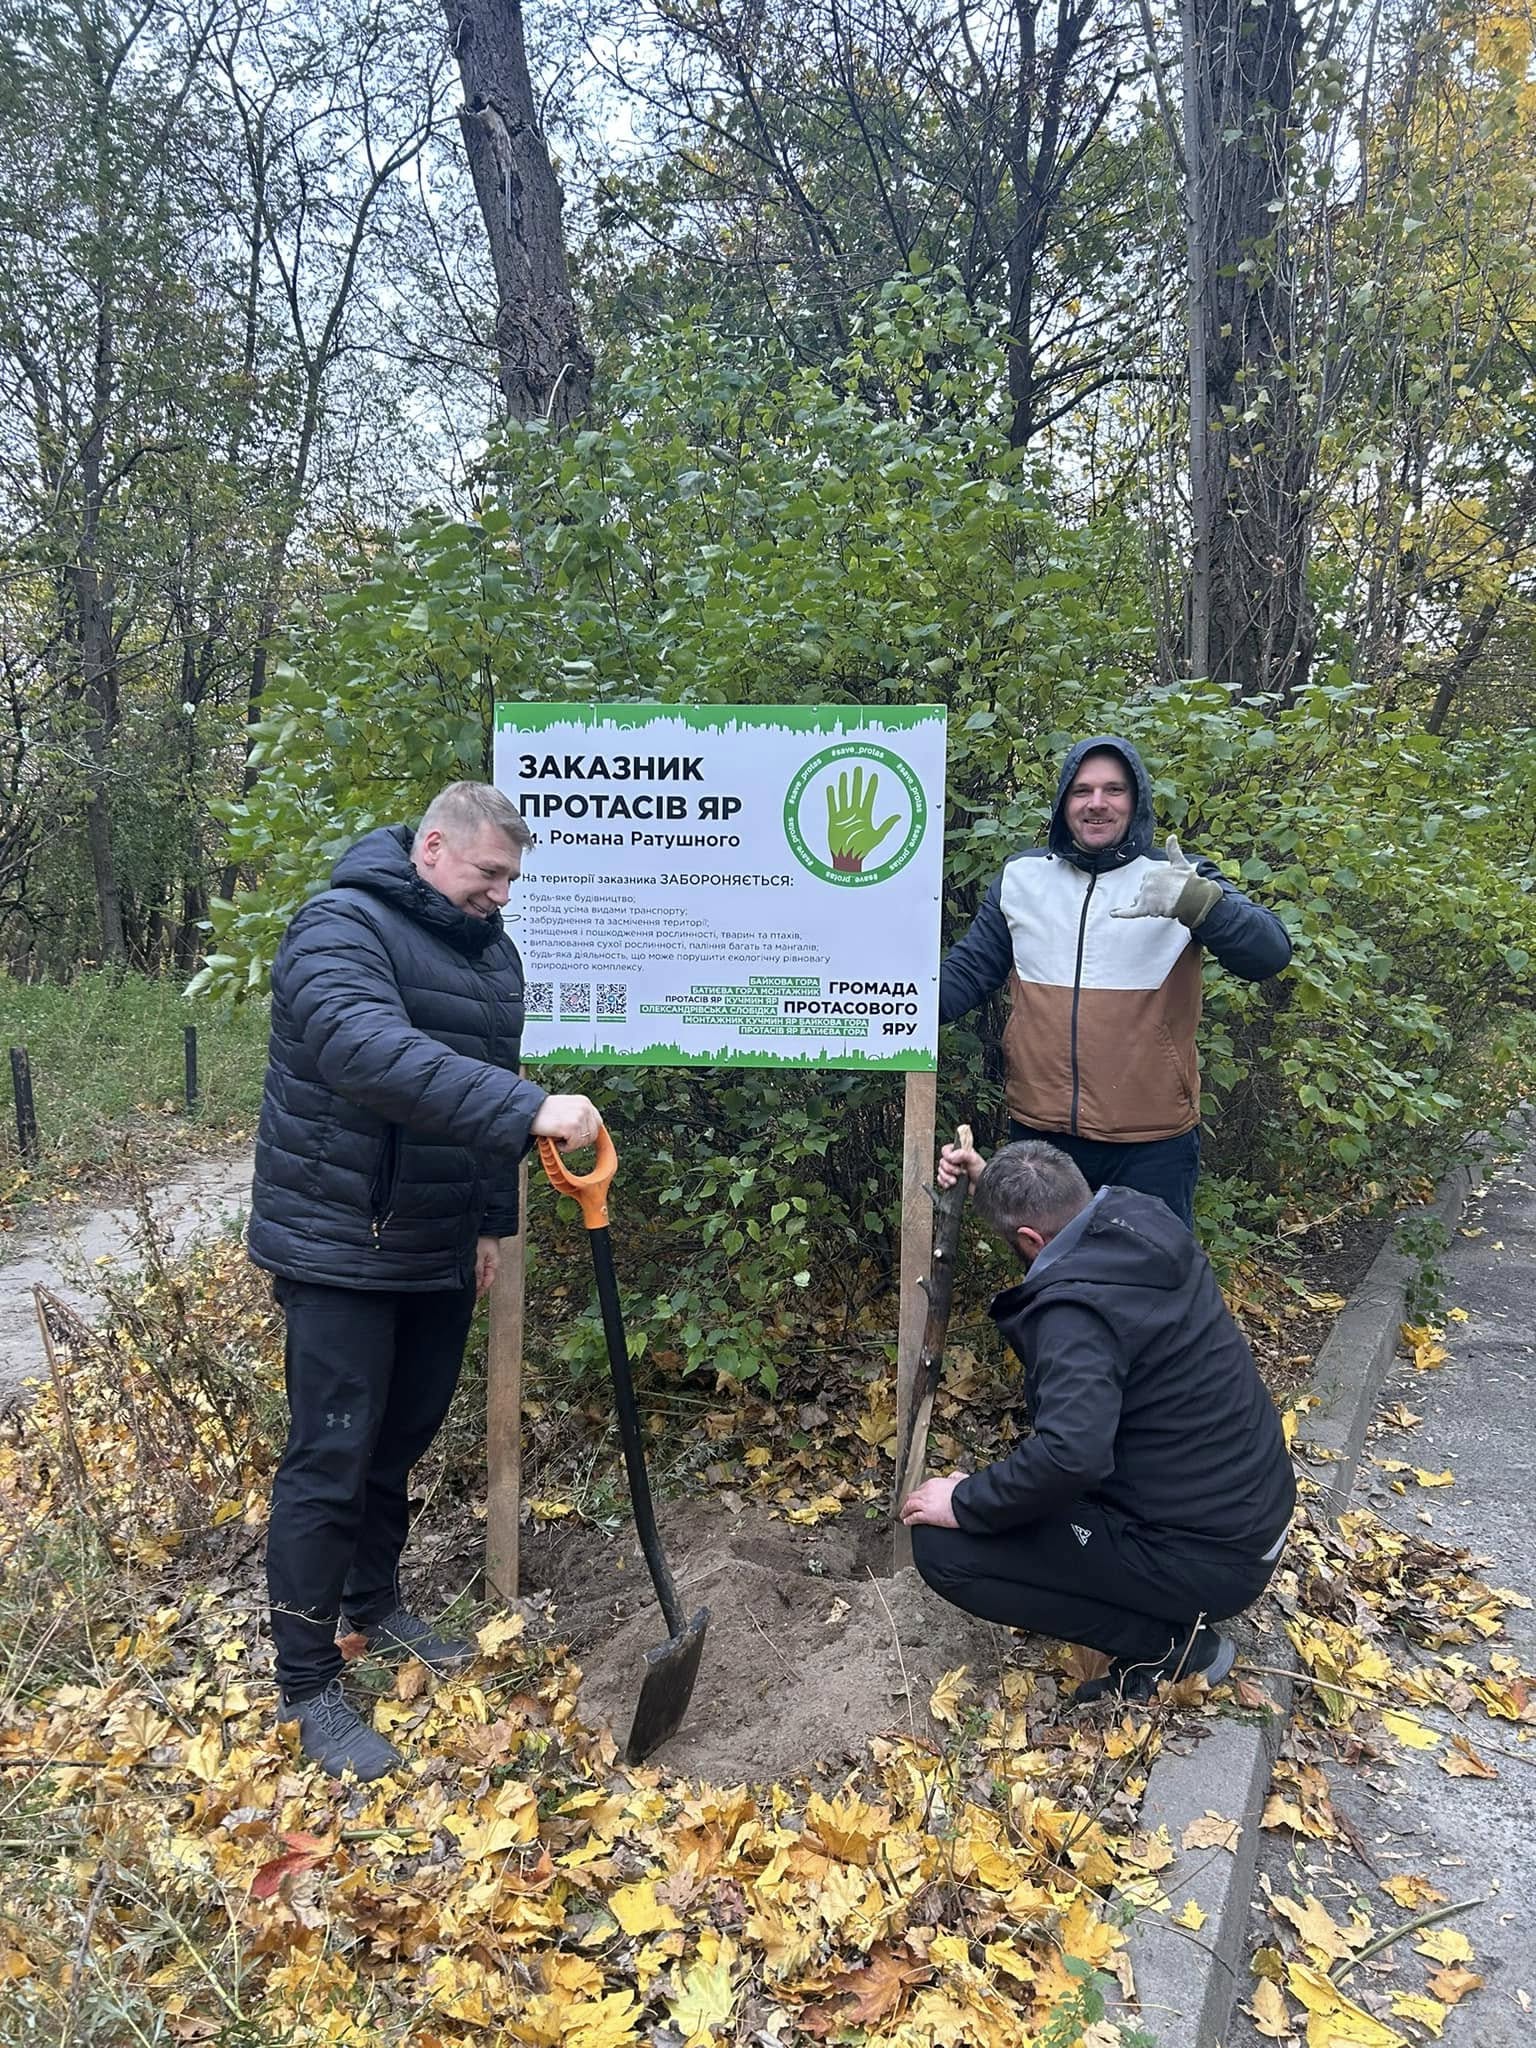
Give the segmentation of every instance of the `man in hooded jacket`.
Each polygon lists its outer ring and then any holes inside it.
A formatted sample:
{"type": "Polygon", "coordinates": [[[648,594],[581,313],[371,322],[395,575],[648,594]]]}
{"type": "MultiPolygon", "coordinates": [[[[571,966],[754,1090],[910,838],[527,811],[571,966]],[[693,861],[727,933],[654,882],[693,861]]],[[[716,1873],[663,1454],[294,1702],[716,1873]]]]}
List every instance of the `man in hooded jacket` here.
{"type": "Polygon", "coordinates": [[[918,1571],[939,1595],[982,1618],[1088,1646],[1111,1658],[1109,1674],[1078,1689],[1080,1701],[1109,1689],[1144,1698],[1165,1678],[1199,1675],[1218,1684],[1235,1662],[1234,1643],[1212,1626],[1257,1600],[1275,1568],[1295,1501],[1294,1478],[1278,1415],[1202,1250],[1162,1201],[1116,1185],[1092,1195],[1076,1165],[1058,1148],[1032,1141],[1010,1144],[985,1167],[975,1151],[946,1146],[938,1167],[941,1184],[969,1177],[979,1210],[1028,1270],[990,1304],[1000,1334],[1023,1363],[1031,1433],[982,1471],[929,1478],[902,1503],[918,1571]]]}
{"type": "Polygon", "coordinates": [[[945,957],[940,977],[940,1022],[952,1022],[1008,983],[1012,1010],[1002,1038],[1012,1138],[1041,1137],[1073,1157],[1093,1189],[1112,1183],[1157,1196],[1190,1225],[1199,1163],[1199,1068],[1195,1045],[1205,953],[1245,980],[1262,981],[1281,971],[1291,958],[1290,938],[1277,916],[1240,894],[1209,860],[1187,860],[1173,836],[1157,851],[1150,779],[1135,747],[1110,735],[1078,742],[1063,763],[1046,846],[1015,854],[990,888],[968,933],[945,957]]]}
{"type": "Polygon", "coordinates": [[[290,923],[273,961],[271,1033],[248,1236],[251,1260],[272,1273],[285,1318],[289,1439],[273,1486],[267,1561],[281,1718],[297,1720],[302,1749],[334,1773],[377,1778],[401,1760],[344,1696],[338,1632],[361,1635],[371,1651],[412,1654],[440,1670],[468,1660],[471,1644],[441,1635],[402,1603],[397,1571],[408,1528],[407,1474],[435,1438],[454,1393],[475,1301],[494,1279],[501,1240],[518,1231],[518,1165],[537,1135],[569,1148],[595,1141],[600,1119],[587,1097],[550,1095],[517,1074],[524,1012],[522,963],[499,915],[532,836],[517,809],[493,786],[460,782],[440,793],[418,826],[373,830],[341,856],[327,889],[304,905],[290,923]]]}

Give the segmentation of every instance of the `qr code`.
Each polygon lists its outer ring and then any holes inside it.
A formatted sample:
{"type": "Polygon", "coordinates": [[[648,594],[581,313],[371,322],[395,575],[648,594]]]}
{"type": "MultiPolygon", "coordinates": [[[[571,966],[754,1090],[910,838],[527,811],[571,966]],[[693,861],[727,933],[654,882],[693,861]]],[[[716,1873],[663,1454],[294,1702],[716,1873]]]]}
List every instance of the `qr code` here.
{"type": "Polygon", "coordinates": [[[597,984],[596,999],[596,1013],[599,1018],[623,1018],[627,1013],[627,984],[620,982],[605,982],[597,984]]]}
{"type": "Polygon", "coordinates": [[[561,983],[560,988],[560,1009],[562,1017],[573,1018],[590,1018],[592,1007],[592,984],[586,981],[577,983],[561,983]]]}
{"type": "Polygon", "coordinates": [[[528,1014],[535,1016],[547,1016],[552,1013],[553,1001],[553,983],[546,981],[530,982],[526,987],[525,1007],[528,1014]]]}

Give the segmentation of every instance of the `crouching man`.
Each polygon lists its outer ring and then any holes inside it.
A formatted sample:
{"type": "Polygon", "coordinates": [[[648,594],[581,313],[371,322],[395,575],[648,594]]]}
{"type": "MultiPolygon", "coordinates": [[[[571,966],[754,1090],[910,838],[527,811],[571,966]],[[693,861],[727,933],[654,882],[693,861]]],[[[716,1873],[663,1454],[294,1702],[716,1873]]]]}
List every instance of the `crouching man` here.
{"type": "Polygon", "coordinates": [[[976,1152],[945,1147],[937,1175],[944,1186],[968,1175],[981,1216],[1015,1250],[1027,1272],[990,1304],[998,1329],[1023,1363],[1032,1433],[986,1469],[925,1480],[901,1507],[920,1574],[940,1596],[983,1619],[1088,1646],[1111,1658],[1109,1674],[1078,1689],[1078,1701],[1115,1689],[1129,1698],[1148,1698],[1161,1679],[1200,1674],[1215,1685],[1234,1665],[1235,1645],[1213,1626],[1254,1602],[1274,1572],[1295,1500],[1294,1480],[1277,1413],[1202,1251],[1186,1228],[1158,1198],[1109,1184],[1093,1196],[1073,1160],[1044,1142],[1009,1144],[986,1165],[976,1152]]]}

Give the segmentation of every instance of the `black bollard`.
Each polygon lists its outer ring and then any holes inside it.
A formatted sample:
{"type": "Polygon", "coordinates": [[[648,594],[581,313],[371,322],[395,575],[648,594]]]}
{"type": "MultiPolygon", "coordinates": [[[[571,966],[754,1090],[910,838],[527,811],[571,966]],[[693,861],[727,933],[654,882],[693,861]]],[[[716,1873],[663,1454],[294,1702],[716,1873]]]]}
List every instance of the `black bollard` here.
{"type": "Polygon", "coordinates": [[[184,1030],[185,1100],[188,1111],[196,1108],[199,1100],[199,1090],[196,1027],[188,1025],[184,1030]]]}
{"type": "Polygon", "coordinates": [[[27,1051],[24,1047],[13,1047],[10,1051],[18,1145],[24,1165],[35,1166],[40,1158],[40,1145],[27,1051]]]}

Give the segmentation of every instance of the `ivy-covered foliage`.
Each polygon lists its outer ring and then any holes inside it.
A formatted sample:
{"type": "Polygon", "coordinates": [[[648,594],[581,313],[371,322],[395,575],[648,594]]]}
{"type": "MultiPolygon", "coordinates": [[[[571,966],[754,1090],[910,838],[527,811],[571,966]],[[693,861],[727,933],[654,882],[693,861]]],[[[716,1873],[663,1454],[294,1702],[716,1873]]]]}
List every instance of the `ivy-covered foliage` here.
{"type": "MultiPolygon", "coordinates": [[[[493,450],[475,520],[420,516],[297,633],[261,734],[261,781],[228,816],[234,852],[260,884],[215,911],[216,940],[201,985],[233,993],[260,987],[286,920],[352,838],[377,823],[415,816],[447,779],[486,775],[493,699],[946,703],[950,712],[947,924],[957,934],[1005,855],[1040,838],[1061,750],[1084,730],[1123,730],[1154,765],[1160,819],[1280,911],[1297,941],[1291,972],[1257,989],[1211,971],[1203,1042],[1211,1134],[1201,1222],[1218,1255],[1377,1183],[1385,1195],[1432,1167],[1516,1091],[1536,943],[1530,810],[1536,735],[1505,734],[1498,747],[1427,739],[1337,671],[1290,704],[1233,700],[1209,686],[1154,686],[1140,535],[1114,517],[1065,528],[987,404],[998,383],[984,332],[960,299],[912,279],[893,285],[834,379],[796,370],[767,343],[726,342],[677,322],[618,379],[609,426],[564,439],[513,427],[493,450]]],[[[644,1219],[656,1337],[688,1364],[771,1379],[807,1285],[840,1286],[851,1307],[889,1276],[898,1181],[900,1090],[886,1078],[612,1071],[571,1080],[597,1094],[626,1154],[626,1210],[644,1219]]],[[[941,1114],[997,1129],[996,1016],[985,1012],[945,1035],[941,1114]]]]}

